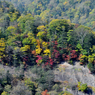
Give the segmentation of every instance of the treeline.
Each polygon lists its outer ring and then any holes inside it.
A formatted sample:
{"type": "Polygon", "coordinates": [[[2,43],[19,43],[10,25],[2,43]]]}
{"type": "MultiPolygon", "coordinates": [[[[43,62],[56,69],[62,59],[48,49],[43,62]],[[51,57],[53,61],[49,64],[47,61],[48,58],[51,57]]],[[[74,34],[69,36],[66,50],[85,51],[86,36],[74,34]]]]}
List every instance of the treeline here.
{"type": "MultiPolygon", "coordinates": [[[[12,2],[16,8],[20,10],[20,12],[26,14],[26,13],[30,13],[34,16],[36,15],[42,19],[43,19],[44,22],[44,18],[47,22],[51,20],[49,19],[70,19],[72,23],[74,23],[81,24],[86,26],[91,27],[91,29],[95,30],[95,8],[94,4],[95,6],[95,1],[93,0],[26,0],[28,1],[24,0],[7,0],[5,1],[12,2]]],[[[1,0],[3,1],[5,0],[1,0]]]]}

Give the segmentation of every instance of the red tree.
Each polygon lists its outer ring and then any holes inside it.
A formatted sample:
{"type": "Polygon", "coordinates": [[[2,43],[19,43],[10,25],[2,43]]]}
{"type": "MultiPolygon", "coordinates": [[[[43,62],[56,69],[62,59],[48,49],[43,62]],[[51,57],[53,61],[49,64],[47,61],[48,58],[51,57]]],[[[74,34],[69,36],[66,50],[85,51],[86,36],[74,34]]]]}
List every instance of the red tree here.
{"type": "Polygon", "coordinates": [[[50,95],[46,93],[49,91],[46,90],[44,91],[40,94],[45,95],[50,95]]]}

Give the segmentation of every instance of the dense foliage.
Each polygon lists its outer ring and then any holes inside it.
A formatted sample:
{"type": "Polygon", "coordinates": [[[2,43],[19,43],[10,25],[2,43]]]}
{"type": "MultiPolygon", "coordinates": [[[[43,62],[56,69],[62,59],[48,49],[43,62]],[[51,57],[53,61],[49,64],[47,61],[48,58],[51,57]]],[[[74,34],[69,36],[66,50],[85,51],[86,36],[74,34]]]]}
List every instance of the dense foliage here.
{"type": "MultiPolygon", "coordinates": [[[[22,14],[17,10],[15,9],[13,5],[5,1],[3,2],[0,1],[0,64],[2,64],[5,66],[12,66],[18,68],[20,68],[21,71],[19,75],[12,75],[8,72],[4,74],[5,76],[2,75],[0,78],[0,94],[3,95],[32,95],[30,94],[37,95],[49,95],[49,93],[53,93],[50,91],[54,91],[55,95],[60,95],[60,93],[64,95],[73,95],[65,91],[61,93],[62,89],[60,85],[60,83],[54,82],[54,75],[53,71],[55,67],[63,61],[67,61],[68,63],[73,65],[74,60],[75,61],[80,61],[80,64],[83,65],[87,66],[91,72],[91,73],[95,73],[95,32],[90,28],[89,27],[77,24],[71,23],[70,20],[62,19],[58,19],[58,17],[61,16],[62,11],[59,11],[58,9],[61,8],[61,4],[59,8],[60,1],[63,7],[64,6],[62,9],[65,11],[70,7],[71,9],[73,2],[76,6],[76,3],[82,3],[82,0],[77,0],[77,2],[76,2],[72,0],[68,1],[64,0],[60,0],[51,1],[47,0],[42,2],[39,2],[39,0],[36,0],[36,2],[32,2],[31,6],[25,6],[27,7],[23,10],[24,12],[27,8],[29,12],[22,14]],[[25,76],[25,71],[26,71],[29,70],[30,76],[28,77],[25,76]],[[54,14],[54,9],[56,12],[56,8],[58,10],[58,13],[54,14]],[[47,5],[46,7],[42,7],[42,3],[47,5]],[[32,8],[35,10],[30,10],[29,7],[32,8]],[[47,6],[51,6],[48,9],[47,11],[47,6]],[[34,9],[36,5],[37,9],[34,9]],[[52,3],[54,3],[53,6],[52,7],[52,3]],[[70,5],[71,2],[71,6],[67,6],[70,5]],[[33,3],[35,6],[33,7],[33,3]],[[58,8],[53,7],[55,6],[58,8]],[[38,9],[41,8],[41,10],[38,9]]],[[[82,85],[80,82],[78,85],[78,89],[83,92],[87,89],[87,85],[86,84],[82,85]]],[[[65,18],[65,15],[70,16],[65,12],[64,15],[65,18]]],[[[86,1],[87,5],[89,2],[86,1]]],[[[15,4],[17,1],[15,0],[15,4]]],[[[77,9],[75,9],[76,11],[77,13],[77,9]]]]}
{"type": "MultiPolygon", "coordinates": [[[[70,19],[72,23],[82,24],[83,25],[88,26],[95,30],[95,9],[93,8],[95,8],[94,4],[95,6],[95,1],[93,0],[26,0],[28,1],[24,0],[7,0],[5,1],[12,2],[16,8],[20,10],[20,12],[26,14],[26,13],[30,13],[35,16],[36,15],[42,19],[43,23],[47,23],[51,21],[51,19],[55,19],[53,18],[58,19],[56,18],[61,19],[70,19]]],[[[5,0],[1,0],[3,1],[5,0]]]]}

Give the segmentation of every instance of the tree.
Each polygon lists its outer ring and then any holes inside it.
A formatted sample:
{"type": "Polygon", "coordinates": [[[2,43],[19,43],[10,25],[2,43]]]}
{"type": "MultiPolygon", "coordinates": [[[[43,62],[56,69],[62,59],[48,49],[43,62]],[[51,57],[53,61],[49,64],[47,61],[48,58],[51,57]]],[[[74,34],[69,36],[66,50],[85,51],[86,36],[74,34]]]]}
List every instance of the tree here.
{"type": "Polygon", "coordinates": [[[51,21],[50,20],[51,17],[49,11],[51,10],[46,10],[42,12],[41,12],[40,16],[43,23],[44,24],[46,24],[51,21]]]}
{"type": "Polygon", "coordinates": [[[76,47],[76,46],[78,42],[76,32],[73,30],[69,30],[67,33],[67,41],[68,45],[72,45],[72,47],[76,47]]]}
{"type": "Polygon", "coordinates": [[[49,92],[46,90],[42,92],[41,95],[50,95],[46,92],[49,92]]]}
{"type": "Polygon", "coordinates": [[[5,40],[6,39],[2,38],[0,40],[0,59],[4,57],[5,57],[5,40]]]}
{"type": "Polygon", "coordinates": [[[68,20],[60,19],[54,19],[50,22],[49,27],[49,31],[50,35],[59,34],[61,34],[63,31],[66,32],[69,30],[69,25],[67,21],[68,20]]]}
{"type": "Polygon", "coordinates": [[[17,21],[18,21],[18,25],[22,32],[24,32],[28,29],[30,31],[34,31],[35,30],[33,25],[34,23],[34,19],[32,15],[30,14],[26,14],[28,15],[23,15],[19,17],[17,21]]]}
{"type": "Polygon", "coordinates": [[[58,36],[55,38],[58,38],[58,43],[59,47],[63,47],[64,44],[66,47],[67,42],[67,38],[65,37],[67,37],[67,33],[70,28],[71,30],[71,27],[69,25],[67,20],[61,19],[54,19],[50,22],[48,31],[50,40],[54,41],[55,39],[54,35],[55,36],[58,36]]]}
{"type": "Polygon", "coordinates": [[[9,35],[11,36],[15,35],[16,31],[16,28],[13,26],[9,26],[6,30],[7,34],[6,32],[7,36],[9,35]]]}
{"type": "Polygon", "coordinates": [[[91,44],[92,43],[90,43],[92,38],[91,37],[91,29],[88,27],[86,27],[81,25],[76,29],[75,30],[77,37],[77,41],[81,44],[82,48],[84,48],[89,49],[86,47],[89,47],[90,49],[91,44]],[[89,38],[89,39],[88,40],[88,38],[89,38]]]}

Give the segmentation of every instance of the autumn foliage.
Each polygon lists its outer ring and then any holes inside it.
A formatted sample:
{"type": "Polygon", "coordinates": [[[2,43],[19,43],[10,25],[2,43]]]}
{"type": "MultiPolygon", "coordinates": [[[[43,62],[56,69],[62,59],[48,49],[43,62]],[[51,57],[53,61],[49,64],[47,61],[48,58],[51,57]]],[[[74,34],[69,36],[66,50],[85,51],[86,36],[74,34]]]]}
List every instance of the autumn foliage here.
{"type": "Polygon", "coordinates": [[[47,93],[49,91],[46,90],[42,92],[41,95],[51,95],[47,93]]]}

